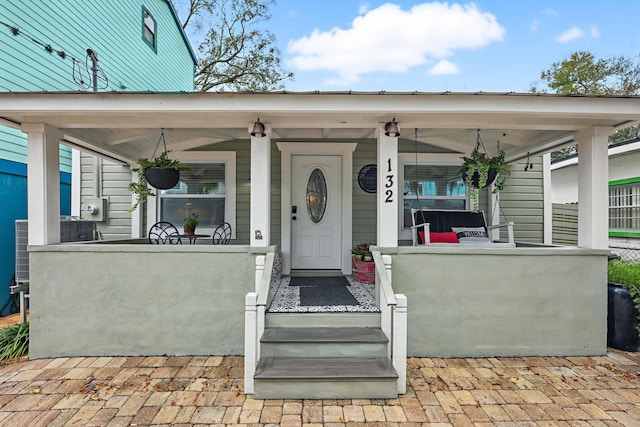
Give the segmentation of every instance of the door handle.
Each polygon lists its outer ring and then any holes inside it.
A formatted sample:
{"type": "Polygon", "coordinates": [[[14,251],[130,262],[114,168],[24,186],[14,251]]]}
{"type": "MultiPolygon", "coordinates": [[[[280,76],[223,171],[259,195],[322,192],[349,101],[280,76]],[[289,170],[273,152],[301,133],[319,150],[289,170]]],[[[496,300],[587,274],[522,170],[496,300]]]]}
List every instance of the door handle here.
{"type": "Polygon", "coordinates": [[[296,217],[297,211],[297,206],[293,205],[295,206],[292,206],[292,215],[293,213],[292,220],[296,221],[295,220],[298,218],[296,217]]]}

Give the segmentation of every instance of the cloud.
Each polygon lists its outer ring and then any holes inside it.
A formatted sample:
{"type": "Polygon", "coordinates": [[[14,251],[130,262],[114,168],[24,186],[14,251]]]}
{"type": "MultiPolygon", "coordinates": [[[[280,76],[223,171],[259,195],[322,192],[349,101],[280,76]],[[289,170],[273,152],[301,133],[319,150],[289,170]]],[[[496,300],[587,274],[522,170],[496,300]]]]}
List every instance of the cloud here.
{"type": "Polygon", "coordinates": [[[362,15],[369,11],[371,5],[368,3],[363,3],[359,5],[358,14],[362,15]]]}
{"type": "Polygon", "coordinates": [[[594,25],[590,27],[590,29],[589,33],[592,38],[599,38],[600,36],[600,31],[598,27],[594,25]]]}
{"type": "Polygon", "coordinates": [[[584,31],[577,27],[573,27],[565,31],[556,37],[556,41],[559,43],[566,43],[582,37],[583,37],[584,33],[584,31]]]}
{"type": "Polygon", "coordinates": [[[433,75],[439,75],[458,74],[459,72],[457,65],[447,60],[441,60],[433,67],[429,70],[428,74],[433,75]]]}
{"type": "Polygon", "coordinates": [[[536,18],[536,20],[532,21],[530,28],[532,32],[537,32],[539,28],[539,22],[536,18]]]}
{"type": "Polygon", "coordinates": [[[433,2],[416,5],[407,11],[401,9],[398,5],[387,3],[354,19],[350,28],[344,29],[336,27],[328,31],[315,30],[309,35],[290,42],[287,49],[291,56],[288,65],[297,70],[328,70],[336,74],[324,84],[352,84],[358,82],[363,74],[378,72],[389,72],[402,73],[413,67],[424,64],[428,61],[442,59],[452,56],[458,50],[482,48],[490,43],[503,40],[505,31],[493,14],[480,11],[474,3],[464,5],[433,2]]]}

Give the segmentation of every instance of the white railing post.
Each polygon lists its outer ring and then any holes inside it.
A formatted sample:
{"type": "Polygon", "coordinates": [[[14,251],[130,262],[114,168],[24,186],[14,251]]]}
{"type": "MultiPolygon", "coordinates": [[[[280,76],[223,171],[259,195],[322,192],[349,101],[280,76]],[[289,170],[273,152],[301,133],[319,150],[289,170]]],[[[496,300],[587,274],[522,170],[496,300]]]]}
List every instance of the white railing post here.
{"type": "Polygon", "coordinates": [[[260,289],[260,285],[262,278],[264,270],[265,263],[266,257],[265,255],[257,255],[255,263],[256,267],[255,272],[255,293],[259,293],[260,289]]]}
{"type": "Polygon", "coordinates": [[[392,258],[391,255],[382,255],[382,257],[387,275],[390,283],[392,283],[392,270],[391,266],[392,262],[392,258]]]}
{"type": "Polygon", "coordinates": [[[257,363],[257,307],[257,293],[251,292],[245,296],[245,325],[244,378],[244,392],[247,394],[254,394],[254,376],[257,363]]]}
{"type": "Polygon", "coordinates": [[[393,365],[398,374],[398,379],[397,386],[399,394],[406,394],[406,380],[407,346],[407,297],[403,294],[396,294],[397,303],[393,315],[393,340],[392,344],[393,350],[393,365]]]}

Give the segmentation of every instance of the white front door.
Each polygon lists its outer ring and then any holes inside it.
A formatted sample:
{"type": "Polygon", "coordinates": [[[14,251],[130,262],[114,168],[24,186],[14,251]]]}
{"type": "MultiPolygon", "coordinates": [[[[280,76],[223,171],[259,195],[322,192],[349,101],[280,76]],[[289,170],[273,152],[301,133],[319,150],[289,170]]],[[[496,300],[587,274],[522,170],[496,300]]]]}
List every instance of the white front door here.
{"type": "Polygon", "coordinates": [[[292,269],[342,269],[341,241],[342,227],[342,156],[327,156],[295,155],[292,158],[291,190],[291,250],[292,256],[291,265],[292,269]]]}

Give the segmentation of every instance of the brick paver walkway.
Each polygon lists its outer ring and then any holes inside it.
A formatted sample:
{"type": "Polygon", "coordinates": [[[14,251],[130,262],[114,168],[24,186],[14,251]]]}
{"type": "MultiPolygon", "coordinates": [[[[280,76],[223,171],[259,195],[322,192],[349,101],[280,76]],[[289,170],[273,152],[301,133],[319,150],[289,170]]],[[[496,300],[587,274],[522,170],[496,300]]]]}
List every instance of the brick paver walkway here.
{"type": "Polygon", "coordinates": [[[243,357],[107,357],[46,359],[14,363],[0,368],[0,426],[138,426],[157,425],[176,426],[249,424],[253,425],[310,426],[377,426],[640,426],[640,354],[612,351],[605,357],[550,357],[459,359],[411,358],[408,362],[408,392],[398,399],[378,400],[364,399],[328,400],[256,400],[243,394],[243,357]]]}

